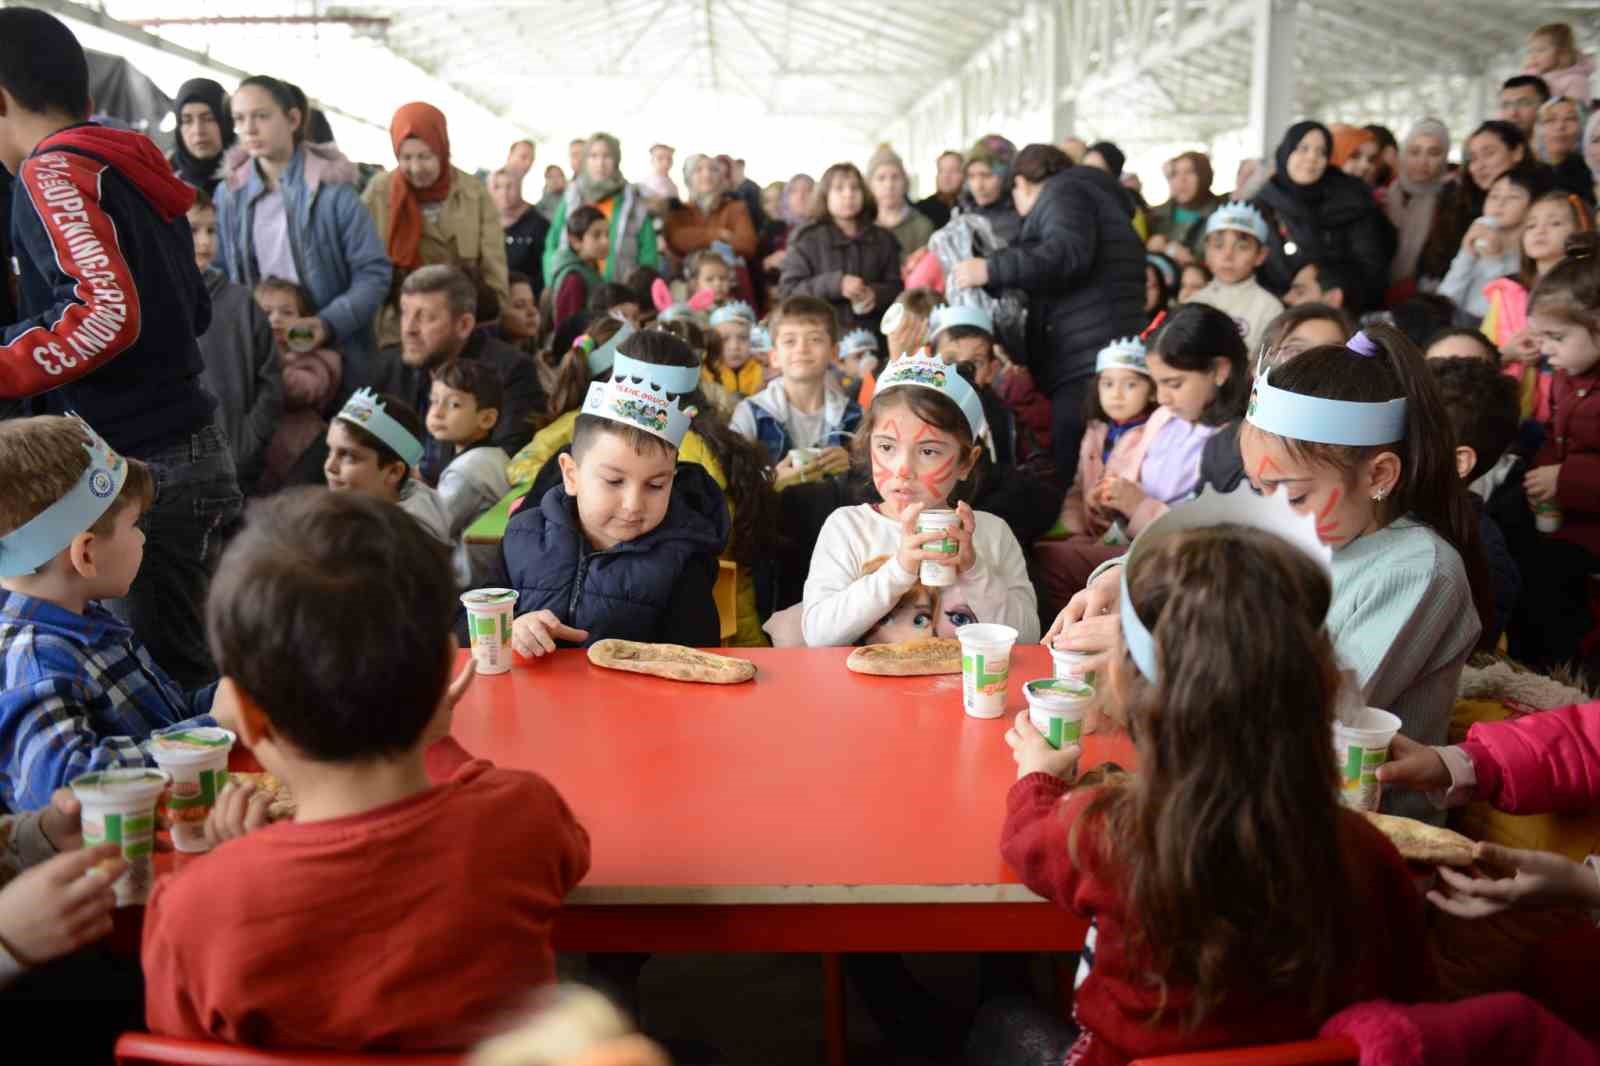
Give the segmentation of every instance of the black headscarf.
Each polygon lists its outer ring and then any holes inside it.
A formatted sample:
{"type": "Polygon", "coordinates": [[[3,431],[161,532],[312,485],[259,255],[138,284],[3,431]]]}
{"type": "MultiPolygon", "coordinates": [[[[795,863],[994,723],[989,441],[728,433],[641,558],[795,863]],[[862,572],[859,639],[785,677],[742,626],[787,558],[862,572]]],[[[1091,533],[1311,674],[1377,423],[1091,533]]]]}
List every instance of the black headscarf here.
{"type": "Polygon", "coordinates": [[[180,121],[174,156],[176,173],[189,184],[211,191],[220,177],[221,156],[236,143],[237,138],[226,92],[220,84],[210,79],[196,78],[182,84],[174,105],[180,121]],[[221,133],[222,151],[217,158],[200,159],[189,152],[183,140],[181,128],[181,116],[184,105],[197,102],[207,105],[215,117],[221,133]]]}
{"type": "Polygon", "coordinates": [[[1309,202],[1317,202],[1322,198],[1333,174],[1342,172],[1332,164],[1331,157],[1333,142],[1332,134],[1324,124],[1313,120],[1304,120],[1289,127],[1275,152],[1276,170],[1271,181],[1292,197],[1309,202]],[[1288,172],[1288,159],[1311,131],[1319,131],[1323,136],[1330,155],[1328,164],[1318,181],[1309,185],[1302,185],[1291,181],[1288,172]]]}

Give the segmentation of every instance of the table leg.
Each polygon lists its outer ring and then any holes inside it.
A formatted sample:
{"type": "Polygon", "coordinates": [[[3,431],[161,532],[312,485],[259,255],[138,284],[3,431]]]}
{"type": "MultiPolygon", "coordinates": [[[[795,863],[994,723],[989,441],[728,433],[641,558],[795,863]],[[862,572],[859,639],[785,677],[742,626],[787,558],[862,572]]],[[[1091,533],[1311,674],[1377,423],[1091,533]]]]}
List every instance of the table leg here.
{"type": "Polygon", "coordinates": [[[846,1066],[847,1054],[847,1001],[842,956],[838,953],[824,953],[821,957],[823,966],[824,986],[824,1019],[828,1066],[846,1066]]]}
{"type": "Polygon", "coordinates": [[[1074,1019],[1073,1008],[1074,986],[1078,963],[1078,956],[1057,954],[1054,961],[1054,974],[1057,1003],[1063,1020],[1070,1022],[1074,1019]]]}

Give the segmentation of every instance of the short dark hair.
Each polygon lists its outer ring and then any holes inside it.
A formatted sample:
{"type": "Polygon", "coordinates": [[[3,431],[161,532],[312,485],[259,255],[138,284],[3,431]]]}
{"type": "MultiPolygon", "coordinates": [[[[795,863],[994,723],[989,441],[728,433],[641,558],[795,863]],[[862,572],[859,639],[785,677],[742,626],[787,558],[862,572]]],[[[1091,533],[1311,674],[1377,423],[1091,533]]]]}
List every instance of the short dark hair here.
{"type": "Polygon", "coordinates": [[[439,263],[425,265],[414,270],[405,277],[400,290],[402,295],[444,294],[452,315],[472,314],[476,317],[479,300],[478,286],[466,272],[450,264],[439,263]]]}
{"type": "Polygon", "coordinates": [[[1324,292],[1335,290],[1339,290],[1353,303],[1358,301],[1361,294],[1359,279],[1360,275],[1359,266],[1348,260],[1333,258],[1313,259],[1307,265],[1313,269],[1319,286],[1324,292]]]}
{"type": "Polygon", "coordinates": [[[1016,156],[1013,172],[1016,176],[1024,178],[1033,184],[1041,183],[1050,177],[1073,166],[1071,158],[1059,148],[1051,144],[1035,143],[1024,147],[1016,156]]]}
{"type": "Polygon", "coordinates": [[[589,299],[587,309],[593,312],[603,313],[627,303],[638,303],[638,295],[626,285],[615,282],[605,282],[595,288],[589,299]]]}
{"type": "Polygon", "coordinates": [[[259,295],[268,292],[283,292],[295,296],[299,313],[304,317],[315,313],[314,303],[308,291],[300,284],[278,276],[269,274],[261,278],[254,287],[254,294],[259,295]]]}
{"type": "Polygon", "coordinates": [[[1470,481],[1480,477],[1495,465],[1516,440],[1520,422],[1520,404],[1517,382],[1491,363],[1472,358],[1454,357],[1428,360],[1427,364],[1437,380],[1446,413],[1453,427],[1457,446],[1470,446],[1477,455],[1477,462],[1465,479],[1470,481]]]}
{"type": "Polygon", "coordinates": [[[992,357],[995,343],[995,337],[993,333],[976,326],[966,325],[956,325],[948,328],[940,334],[941,338],[948,337],[954,341],[970,339],[981,339],[990,343],[990,353],[992,357]]]}
{"type": "Polygon", "coordinates": [[[684,268],[684,279],[692,283],[697,279],[702,268],[708,264],[716,264],[722,266],[732,278],[733,270],[720,253],[709,248],[703,248],[692,253],[686,258],[684,268]]]}
{"type": "Polygon", "coordinates": [[[1552,94],[1548,84],[1541,76],[1523,74],[1510,77],[1501,85],[1501,91],[1520,88],[1533,88],[1543,103],[1551,98],[1552,94]]]}
{"type": "Polygon", "coordinates": [[[480,410],[490,409],[501,410],[504,402],[504,386],[499,373],[494,367],[478,359],[457,359],[448,361],[433,371],[432,380],[443,384],[450,389],[471,394],[480,410]]]}
{"type": "Polygon", "coordinates": [[[802,295],[787,297],[770,316],[770,329],[775,340],[778,331],[786,320],[808,320],[823,323],[828,331],[832,342],[837,344],[840,338],[840,327],[837,315],[829,303],[817,297],[802,295]]]}
{"type": "MultiPolygon", "coordinates": [[[[335,415],[335,419],[358,443],[375,451],[380,468],[396,464],[409,465],[397,452],[358,422],[335,415]]],[[[390,393],[382,393],[377,398],[387,414],[420,442],[427,438],[422,420],[416,411],[402,399],[390,393]]]]}
{"type": "Polygon", "coordinates": [[[215,205],[212,194],[202,185],[193,187],[194,191],[194,197],[189,210],[215,210],[215,205]]]}
{"type": "Polygon", "coordinates": [[[1454,321],[1457,309],[1453,301],[1440,293],[1417,292],[1392,308],[1391,313],[1393,324],[1420,350],[1430,337],[1454,321]]]}
{"type": "Polygon", "coordinates": [[[86,55],[80,43],[64,23],[46,11],[24,7],[8,7],[0,11],[0,86],[25,110],[38,114],[57,112],[79,119],[87,116],[91,107],[86,55]]]}
{"type": "Polygon", "coordinates": [[[1433,334],[1422,347],[1425,354],[1437,343],[1451,338],[1462,337],[1476,342],[1484,352],[1487,361],[1492,365],[1498,367],[1503,359],[1498,348],[1478,327],[1451,326],[1441,329],[1433,334]]]}
{"type": "Polygon", "coordinates": [[[586,204],[579,207],[568,215],[565,225],[567,236],[574,241],[581,240],[592,226],[599,222],[607,221],[605,215],[595,206],[586,204]]]}
{"type": "Polygon", "coordinates": [[[448,680],[456,592],[446,548],[399,506],[368,496],[306,487],[286,491],[253,504],[243,530],[225,552],[207,602],[209,644],[220,671],[262,709],[275,730],[309,758],[326,763],[348,763],[399,755],[415,747],[432,719],[448,680]]]}
{"type": "Polygon", "coordinates": [[[507,278],[507,291],[518,285],[524,285],[533,290],[534,284],[530,276],[524,273],[513,271],[509,271],[507,278]]]}

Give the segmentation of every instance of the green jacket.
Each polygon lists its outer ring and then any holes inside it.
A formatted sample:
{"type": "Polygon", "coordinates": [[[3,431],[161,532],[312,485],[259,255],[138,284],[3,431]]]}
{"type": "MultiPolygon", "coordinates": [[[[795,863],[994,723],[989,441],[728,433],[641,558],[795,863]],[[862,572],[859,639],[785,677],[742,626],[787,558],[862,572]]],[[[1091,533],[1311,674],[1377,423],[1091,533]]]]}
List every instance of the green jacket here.
{"type": "Polygon", "coordinates": [[[552,260],[547,260],[546,273],[548,290],[554,299],[567,275],[575,271],[582,276],[588,293],[592,294],[602,282],[601,276],[591,264],[581,258],[571,246],[570,242],[563,241],[552,260]]]}
{"type": "MultiPolygon", "coordinates": [[[[610,250],[606,260],[603,280],[621,282],[638,266],[658,267],[659,261],[655,224],[635,186],[630,184],[612,198],[621,197],[610,217],[610,250]]],[[[568,247],[565,224],[568,214],[581,204],[576,183],[571,182],[551,221],[543,256],[544,274],[551,291],[555,291],[554,272],[560,252],[568,247]]]]}

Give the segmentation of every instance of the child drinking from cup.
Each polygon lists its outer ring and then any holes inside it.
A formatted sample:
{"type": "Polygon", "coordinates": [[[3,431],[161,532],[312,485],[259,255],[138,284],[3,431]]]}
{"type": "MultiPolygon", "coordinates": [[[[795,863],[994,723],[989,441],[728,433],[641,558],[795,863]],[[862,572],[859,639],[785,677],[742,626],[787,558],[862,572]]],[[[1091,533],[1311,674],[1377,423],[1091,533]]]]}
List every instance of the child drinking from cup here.
{"type": "Polygon", "coordinates": [[[422,423],[416,412],[397,397],[362,389],[353,394],[330,424],[327,435],[328,456],[323,470],[330,489],[337,492],[350,491],[370,495],[400,506],[441,543],[451,544],[450,519],[437,492],[411,473],[424,454],[422,423]]]}
{"type": "Polygon", "coordinates": [[[342,358],[337,350],[325,347],[305,349],[306,329],[296,324],[315,314],[308,292],[300,284],[269,275],[258,282],[254,292],[256,304],[267,317],[276,344],[282,378],[283,408],[266,449],[263,471],[255,489],[266,495],[286,484],[309,483],[317,473],[313,464],[329,423],[323,414],[334,401],[342,382],[342,358]]]}

